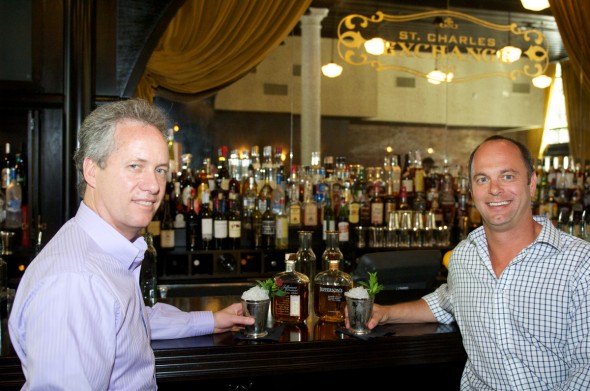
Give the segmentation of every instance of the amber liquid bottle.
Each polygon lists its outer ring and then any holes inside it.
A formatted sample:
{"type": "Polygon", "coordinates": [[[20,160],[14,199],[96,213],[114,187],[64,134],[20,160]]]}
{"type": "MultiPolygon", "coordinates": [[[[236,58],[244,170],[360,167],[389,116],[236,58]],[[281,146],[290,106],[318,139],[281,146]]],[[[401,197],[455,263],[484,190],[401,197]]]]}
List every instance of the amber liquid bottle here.
{"type": "Polygon", "coordinates": [[[340,259],[331,259],[329,262],[329,269],[317,274],[314,281],[314,311],[320,320],[331,322],[343,322],[346,304],[345,293],[353,287],[353,281],[351,276],[339,269],[340,259]]]}
{"type": "Polygon", "coordinates": [[[287,294],[283,296],[273,296],[272,303],[271,309],[274,320],[283,323],[302,323],[308,318],[309,294],[309,278],[305,275],[295,270],[296,259],[289,259],[290,254],[285,254],[285,271],[278,273],[273,277],[279,286],[279,280],[282,281],[282,288],[287,294]]]}

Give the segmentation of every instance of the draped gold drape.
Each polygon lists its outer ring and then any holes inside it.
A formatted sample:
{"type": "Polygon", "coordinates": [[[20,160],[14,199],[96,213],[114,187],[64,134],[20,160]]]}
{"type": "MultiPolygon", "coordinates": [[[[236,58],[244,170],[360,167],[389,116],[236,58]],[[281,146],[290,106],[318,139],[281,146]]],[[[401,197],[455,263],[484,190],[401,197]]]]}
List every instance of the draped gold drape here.
{"type": "Polygon", "coordinates": [[[278,46],[288,35],[305,12],[312,0],[187,0],[172,20],[153,52],[135,92],[136,96],[152,101],[157,89],[164,89],[168,98],[176,93],[187,94],[195,99],[213,94],[228,85],[238,80],[256,66],[278,46]]]}
{"type": "Polygon", "coordinates": [[[590,159],[590,30],[587,24],[590,19],[590,0],[550,0],[551,11],[555,18],[564,45],[570,60],[562,62],[562,74],[570,140],[570,151],[572,155],[582,160],[590,159]]]}
{"type": "Polygon", "coordinates": [[[566,105],[566,113],[568,125],[568,131],[570,139],[570,154],[582,160],[590,159],[590,92],[587,83],[583,83],[581,76],[570,61],[561,61],[563,86],[566,105]]]}

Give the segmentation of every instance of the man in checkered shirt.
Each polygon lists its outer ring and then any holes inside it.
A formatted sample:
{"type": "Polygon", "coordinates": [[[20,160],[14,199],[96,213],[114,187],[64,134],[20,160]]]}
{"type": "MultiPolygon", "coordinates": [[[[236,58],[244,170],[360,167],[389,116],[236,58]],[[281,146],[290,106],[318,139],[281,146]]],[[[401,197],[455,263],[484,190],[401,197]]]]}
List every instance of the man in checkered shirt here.
{"type": "Polygon", "coordinates": [[[484,224],[473,231],[454,249],[450,258],[447,283],[417,301],[387,306],[375,305],[372,319],[367,323],[370,328],[387,323],[439,322],[444,323],[458,322],[468,357],[461,381],[461,390],[590,390],[590,243],[558,230],[547,217],[533,216],[531,203],[538,182],[530,152],[523,144],[501,136],[492,136],[479,145],[469,157],[469,175],[471,195],[484,224]]]}

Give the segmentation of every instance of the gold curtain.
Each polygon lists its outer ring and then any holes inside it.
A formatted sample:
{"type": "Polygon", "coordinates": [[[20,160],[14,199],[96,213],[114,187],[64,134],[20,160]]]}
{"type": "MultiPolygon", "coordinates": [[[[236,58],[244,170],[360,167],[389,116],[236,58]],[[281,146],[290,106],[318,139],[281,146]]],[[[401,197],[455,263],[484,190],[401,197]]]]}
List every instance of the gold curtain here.
{"type": "Polygon", "coordinates": [[[590,0],[549,0],[552,14],[555,18],[564,46],[569,57],[569,61],[562,62],[562,79],[563,79],[571,154],[583,161],[590,158],[590,138],[589,131],[585,126],[590,123],[590,30],[586,24],[590,19],[590,0]]]}
{"type": "Polygon", "coordinates": [[[176,94],[187,94],[195,98],[208,96],[240,79],[270,54],[288,35],[305,12],[312,0],[187,0],[170,23],[153,52],[135,92],[135,95],[152,101],[157,90],[163,90],[167,97],[176,94]]]}
{"type": "Polygon", "coordinates": [[[571,61],[561,61],[563,86],[566,105],[566,113],[568,125],[570,154],[577,158],[581,159],[581,163],[590,158],[590,136],[588,127],[590,123],[590,90],[587,84],[583,82],[582,77],[574,67],[571,61]]]}

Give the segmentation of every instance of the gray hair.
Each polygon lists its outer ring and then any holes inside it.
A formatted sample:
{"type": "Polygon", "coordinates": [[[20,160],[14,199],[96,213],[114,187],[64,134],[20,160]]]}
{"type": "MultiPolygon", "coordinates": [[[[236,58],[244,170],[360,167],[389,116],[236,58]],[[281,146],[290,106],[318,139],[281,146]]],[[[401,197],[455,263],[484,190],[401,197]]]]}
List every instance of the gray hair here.
{"type": "Polygon", "coordinates": [[[84,198],[86,184],[83,173],[83,162],[86,157],[92,159],[100,168],[104,168],[108,159],[116,147],[115,133],[117,124],[124,120],[136,120],[155,127],[161,131],[165,141],[168,135],[166,115],[157,107],[142,99],[131,99],[104,104],[98,107],[87,116],[79,129],[78,138],[78,147],[73,157],[78,174],[77,189],[80,196],[84,198]]]}

